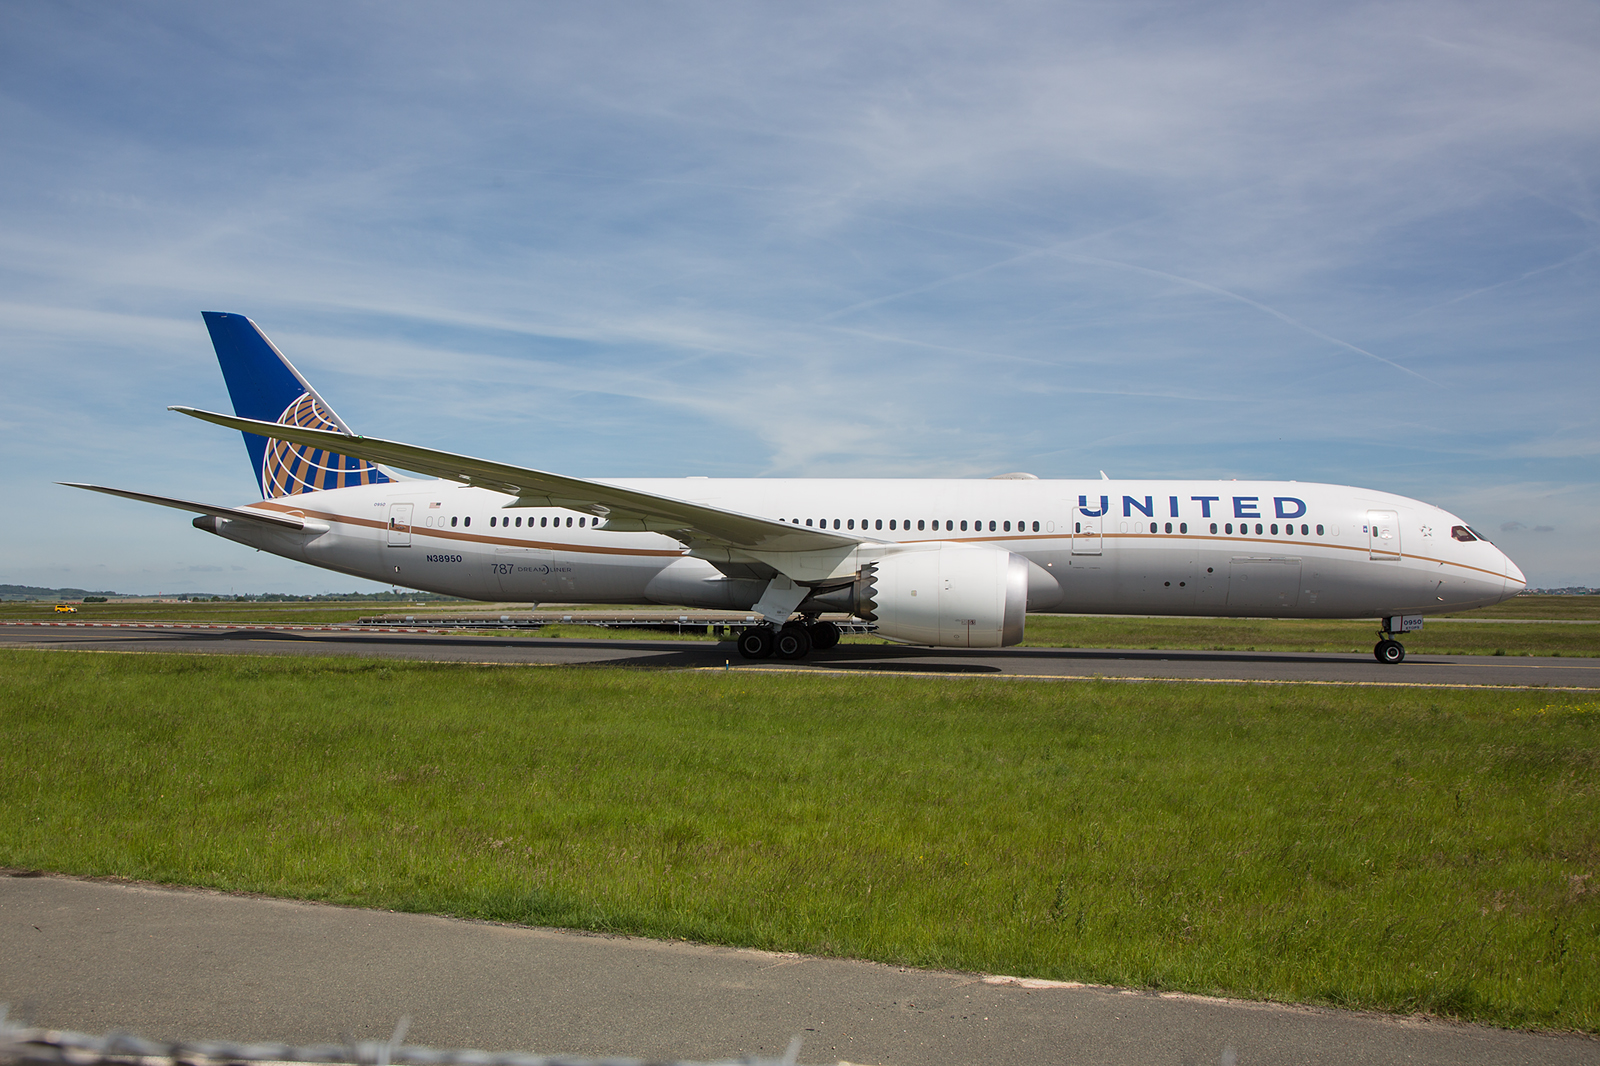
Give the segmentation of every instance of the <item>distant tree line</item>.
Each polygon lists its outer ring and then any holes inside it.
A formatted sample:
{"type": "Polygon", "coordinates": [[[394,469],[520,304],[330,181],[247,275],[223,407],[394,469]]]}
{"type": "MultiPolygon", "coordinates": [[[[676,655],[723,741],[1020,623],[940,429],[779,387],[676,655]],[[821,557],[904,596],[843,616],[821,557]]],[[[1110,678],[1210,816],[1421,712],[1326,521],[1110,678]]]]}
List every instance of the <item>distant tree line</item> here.
{"type": "MultiPolygon", "coordinates": [[[[197,602],[452,602],[459,598],[430,593],[390,591],[363,593],[353,591],[348,593],[297,594],[285,593],[253,593],[221,595],[208,593],[161,593],[160,597],[197,602]]],[[[0,583],[0,600],[80,600],[86,603],[106,602],[113,598],[126,598],[141,595],[122,593],[108,590],[92,591],[76,588],[52,588],[0,583]]]]}

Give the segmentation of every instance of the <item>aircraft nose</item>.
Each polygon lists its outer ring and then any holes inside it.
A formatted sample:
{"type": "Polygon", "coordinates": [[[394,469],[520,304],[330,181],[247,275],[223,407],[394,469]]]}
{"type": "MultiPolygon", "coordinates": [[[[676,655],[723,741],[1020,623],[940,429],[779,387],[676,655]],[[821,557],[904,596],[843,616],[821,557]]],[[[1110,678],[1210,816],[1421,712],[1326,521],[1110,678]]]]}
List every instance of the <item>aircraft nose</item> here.
{"type": "Polygon", "coordinates": [[[1518,566],[1506,555],[1502,551],[1505,573],[1505,598],[1510,598],[1522,592],[1526,587],[1526,580],[1525,576],[1518,566]]]}

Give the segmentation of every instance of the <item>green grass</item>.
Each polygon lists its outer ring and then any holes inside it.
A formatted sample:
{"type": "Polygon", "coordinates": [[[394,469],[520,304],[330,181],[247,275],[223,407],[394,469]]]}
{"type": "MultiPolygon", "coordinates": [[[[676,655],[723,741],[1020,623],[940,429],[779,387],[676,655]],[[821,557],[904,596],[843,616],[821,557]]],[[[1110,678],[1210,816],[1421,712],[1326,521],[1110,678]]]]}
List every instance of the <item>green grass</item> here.
{"type": "MultiPolygon", "coordinates": [[[[1129,618],[1110,616],[1029,615],[1023,646],[1107,648],[1370,653],[1377,638],[1377,621],[1341,621],[1205,618],[1129,618]]],[[[1600,656],[1600,625],[1542,624],[1535,622],[1454,622],[1447,619],[1429,619],[1422,630],[1403,636],[1409,654],[1491,655],[1600,656]]]]}
{"type": "Polygon", "coordinates": [[[1480,618],[1585,620],[1600,621],[1600,595],[1523,595],[1493,606],[1460,613],[1447,617],[1480,618]]]}
{"type": "Polygon", "coordinates": [[[1600,703],[1593,697],[1514,691],[1084,683],[474,667],[366,661],[4,651],[0,666],[0,865],[208,886],[365,905],[1063,979],[1444,1015],[1509,1025],[1600,1030],[1600,703]]]}

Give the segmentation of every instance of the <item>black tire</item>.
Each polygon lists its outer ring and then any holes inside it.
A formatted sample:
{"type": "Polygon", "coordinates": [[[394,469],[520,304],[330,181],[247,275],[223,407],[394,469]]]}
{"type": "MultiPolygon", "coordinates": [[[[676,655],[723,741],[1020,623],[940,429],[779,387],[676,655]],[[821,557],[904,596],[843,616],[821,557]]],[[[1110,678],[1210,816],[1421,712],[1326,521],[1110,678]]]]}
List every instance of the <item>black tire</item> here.
{"type": "Polygon", "coordinates": [[[1389,639],[1383,639],[1375,646],[1374,653],[1378,661],[1390,665],[1399,664],[1405,660],[1405,648],[1400,642],[1389,639]]]}
{"type": "Polygon", "coordinates": [[[812,649],[811,640],[805,628],[800,626],[782,628],[776,635],[773,642],[773,652],[779,659],[796,660],[806,657],[812,649]]]}
{"type": "Polygon", "coordinates": [[[826,651],[837,645],[840,638],[840,632],[837,626],[833,623],[825,621],[819,621],[807,627],[813,651],[826,651]]]}
{"type": "Polygon", "coordinates": [[[744,629],[740,634],[736,644],[741,656],[747,659],[762,659],[771,655],[774,647],[773,631],[767,626],[756,626],[744,629]]]}

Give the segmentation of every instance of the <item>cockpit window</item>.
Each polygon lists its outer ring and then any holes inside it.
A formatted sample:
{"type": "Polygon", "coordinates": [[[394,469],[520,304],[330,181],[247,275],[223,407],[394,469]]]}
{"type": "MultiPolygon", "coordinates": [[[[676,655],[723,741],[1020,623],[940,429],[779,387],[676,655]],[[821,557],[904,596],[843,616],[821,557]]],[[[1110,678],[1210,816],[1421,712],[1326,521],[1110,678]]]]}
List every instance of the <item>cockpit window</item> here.
{"type": "Polygon", "coordinates": [[[1469,528],[1461,525],[1452,526],[1451,534],[1454,539],[1464,542],[1471,542],[1480,539],[1469,528]]]}
{"type": "Polygon", "coordinates": [[[1489,538],[1485,536],[1480,532],[1469,527],[1467,527],[1469,532],[1477,539],[1490,543],[1494,543],[1489,538]]]}

